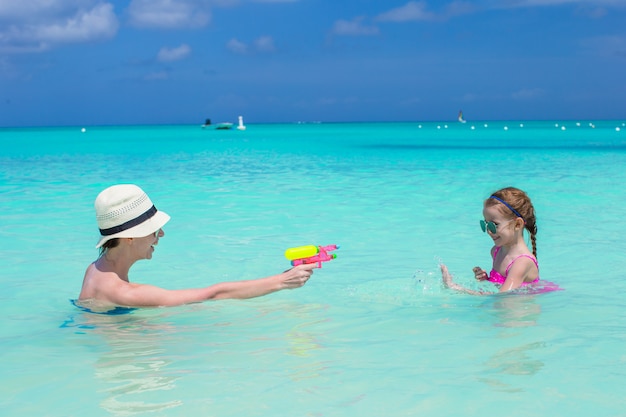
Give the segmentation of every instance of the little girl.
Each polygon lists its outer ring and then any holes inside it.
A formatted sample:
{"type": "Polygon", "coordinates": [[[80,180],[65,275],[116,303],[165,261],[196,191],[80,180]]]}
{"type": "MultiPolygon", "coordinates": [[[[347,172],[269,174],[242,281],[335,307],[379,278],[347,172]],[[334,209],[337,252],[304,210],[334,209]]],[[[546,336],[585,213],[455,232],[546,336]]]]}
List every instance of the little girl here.
{"type": "MultiPolygon", "coordinates": [[[[492,269],[489,274],[480,267],[474,267],[473,271],[476,279],[480,281],[487,280],[499,285],[499,292],[505,292],[535,283],[539,281],[539,273],[536,255],[536,236],[537,230],[535,212],[530,199],[524,191],[511,187],[507,187],[495,192],[488,198],[484,202],[483,214],[484,220],[480,220],[481,229],[493,239],[494,245],[491,251],[493,262],[492,269]],[[532,249],[532,253],[525,242],[523,234],[524,228],[529,232],[532,249]]],[[[453,282],[446,266],[441,264],[443,282],[448,288],[472,294],[485,294],[487,293],[471,290],[453,282]]]]}

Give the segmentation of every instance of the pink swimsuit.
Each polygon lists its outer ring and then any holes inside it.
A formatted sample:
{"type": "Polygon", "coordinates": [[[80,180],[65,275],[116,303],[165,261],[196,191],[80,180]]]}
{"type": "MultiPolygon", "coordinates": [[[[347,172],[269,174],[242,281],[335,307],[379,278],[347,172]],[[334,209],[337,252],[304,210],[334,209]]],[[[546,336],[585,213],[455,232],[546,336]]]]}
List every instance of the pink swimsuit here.
{"type": "MultiPolygon", "coordinates": [[[[505,281],[508,275],[508,273],[514,262],[518,259],[522,257],[526,257],[532,260],[538,269],[538,263],[536,259],[532,255],[522,254],[512,260],[506,268],[504,277],[494,269],[491,270],[489,276],[488,281],[498,284],[502,285],[505,281]]],[[[539,281],[539,276],[534,281],[530,282],[523,282],[522,285],[523,286],[535,283],[539,281]]],[[[501,247],[496,247],[493,257],[494,261],[501,247]]]]}

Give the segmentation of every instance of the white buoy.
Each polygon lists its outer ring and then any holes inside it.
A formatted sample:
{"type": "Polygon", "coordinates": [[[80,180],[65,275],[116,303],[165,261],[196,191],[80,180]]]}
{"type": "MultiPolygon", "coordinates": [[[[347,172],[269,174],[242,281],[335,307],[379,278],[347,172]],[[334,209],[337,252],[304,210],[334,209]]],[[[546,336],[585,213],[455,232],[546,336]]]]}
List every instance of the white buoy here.
{"type": "Polygon", "coordinates": [[[507,131],[508,130],[508,126],[504,126],[504,130],[507,131]]]}
{"type": "Polygon", "coordinates": [[[240,130],[245,130],[246,128],[243,123],[243,118],[244,117],[240,116],[238,118],[238,124],[237,129],[240,130]]]}
{"type": "Polygon", "coordinates": [[[83,127],[81,130],[82,133],[85,133],[86,131],[85,127],[84,129],[83,127]]]}
{"type": "Polygon", "coordinates": [[[615,129],[618,133],[619,132],[621,131],[620,127],[616,127],[615,129]]]}
{"type": "Polygon", "coordinates": [[[471,130],[475,130],[475,126],[471,126],[471,130]]]}
{"type": "Polygon", "coordinates": [[[562,131],[565,131],[566,129],[565,125],[564,127],[563,125],[561,128],[562,131]]]}

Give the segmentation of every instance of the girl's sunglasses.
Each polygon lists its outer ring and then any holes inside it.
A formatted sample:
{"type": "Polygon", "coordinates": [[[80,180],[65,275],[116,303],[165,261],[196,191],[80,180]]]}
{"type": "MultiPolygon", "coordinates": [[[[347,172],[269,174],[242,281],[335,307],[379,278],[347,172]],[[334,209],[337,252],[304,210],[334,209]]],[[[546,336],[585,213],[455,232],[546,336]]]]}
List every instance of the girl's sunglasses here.
{"type": "Polygon", "coordinates": [[[493,222],[489,221],[487,222],[483,220],[480,220],[480,224],[482,232],[486,232],[487,230],[493,234],[496,234],[497,230],[497,225],[493,222]]]}
{"type": "MultiPolygon", "coordinates": [[[[497,225],[493,222],[489,221],[481,220],[480,221],[481,230],[484,232],[488,231],[493,234],[496,234],[498,225],[497,225]]],[[[513,221],[515,221],[515,219],[511,220],[505,224],[508,224],[513,221]]]]}

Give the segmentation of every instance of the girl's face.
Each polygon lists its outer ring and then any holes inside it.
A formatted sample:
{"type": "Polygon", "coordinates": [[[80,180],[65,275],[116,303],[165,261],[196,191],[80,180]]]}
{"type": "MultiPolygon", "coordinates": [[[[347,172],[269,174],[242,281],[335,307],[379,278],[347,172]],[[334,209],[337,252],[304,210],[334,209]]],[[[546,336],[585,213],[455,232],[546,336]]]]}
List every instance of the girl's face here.
{"type": "Polygon", "coordinates": [[[501,246],[513,243],[516,241],[517,237],[518,222],[519,218],[512,219],[504,215],[497,206],[484,207],[483,211],[483,215],[485,222],[485,227],[486,231],[493,240],[496,246],[501,246]],[[495,224],[495,232],[492,230],[495,224]]]}

